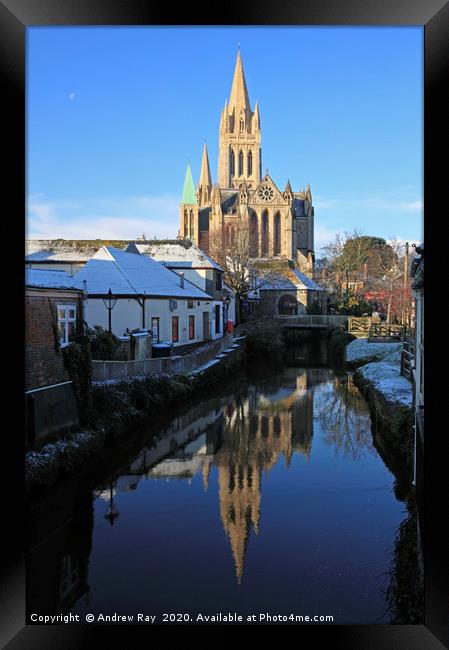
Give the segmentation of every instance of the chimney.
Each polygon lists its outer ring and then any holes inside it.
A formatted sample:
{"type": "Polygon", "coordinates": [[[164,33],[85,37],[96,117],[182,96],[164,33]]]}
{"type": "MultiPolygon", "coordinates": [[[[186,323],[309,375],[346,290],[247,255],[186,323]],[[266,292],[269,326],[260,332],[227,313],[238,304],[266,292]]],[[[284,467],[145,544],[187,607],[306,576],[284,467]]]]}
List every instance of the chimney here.
{"type": "Polygon", "coordinates": [[[184,288],[184,272],[181,272],[179,273],[180,277],[180,287],[183,288],[184,288]]]}

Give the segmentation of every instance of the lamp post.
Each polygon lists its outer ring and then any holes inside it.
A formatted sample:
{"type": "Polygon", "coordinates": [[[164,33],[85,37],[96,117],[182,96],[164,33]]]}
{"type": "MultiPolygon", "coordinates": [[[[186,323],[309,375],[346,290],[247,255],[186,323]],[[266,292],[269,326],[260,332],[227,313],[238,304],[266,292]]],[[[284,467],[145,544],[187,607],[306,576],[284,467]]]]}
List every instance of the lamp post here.
{"type": "Polygon", "coordinates": [[[226,330],[226,326],[228,319],[228,311],[231,300],[228,294],[226,294],[223,298],[223,303],[224,307],[223,314],[223,324],[224,324],[223,328],[223,332],[224,334],[226,330]]]}
{"type": "Polygon", "coordinates": [[[407,326],[409,325],[408,316],[407,293],[408,281],[408,273],[409,251],[409,244],[410,243],[406,242],[405,247],[404,270],[404,280],[403,303],[403,323],[407,326]]]}
{"type": "Polygon", "coordinates": [[[112,310],[115,306],[117,299],[113,295],[111,290],[110,287],[106,298],[103,298],[103,303],[104,301],[105,306],[108,310],[108,321],[109,333],[113,332],[112,331],[111,324],[111,314],[112,310]]]}
{"type": "Polygon", "coordinates": [[[119,515],[118,509],[116,507],[113,502],[113,483],[111,480],[110,487],[110,501],[106,512],[104,516],[104,518],[108,520],[111,526],[113,525],[114,521],[119,515]]]}

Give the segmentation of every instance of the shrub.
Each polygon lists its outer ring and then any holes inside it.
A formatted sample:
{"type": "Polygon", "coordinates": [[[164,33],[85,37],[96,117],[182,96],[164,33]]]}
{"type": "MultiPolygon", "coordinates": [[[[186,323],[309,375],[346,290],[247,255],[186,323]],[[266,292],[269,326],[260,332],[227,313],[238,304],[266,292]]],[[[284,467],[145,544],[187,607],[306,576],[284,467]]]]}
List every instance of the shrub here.
{"type": "Polygon", "coordinates": [[[328,349],[331,360],[340,364],[344,363],[346,354],[345,353],[346,346],[356,337],[340,327],[333,327],[328,329],[328,349]]]}
{"type": "Polygon", "coordinates": [[[89,340],[80,343],[71,343],[62,349],[63,353],[64,365],[73,384],[74,391],[80,413],[81,418],[84,417],[89,405],[92,372],[91,365],[91,358],[89,340]]]}
{"type": "Polygon", "coordinates": [[[282,328],[280,324],[275,321],[267,320],[260,320],[256,323],[252,323],[245,328],[247,352],[249,356],[270,355],[282,353],[284,348],[284,342],[282,328]]]}
{"type": "Polygon", "coordinates": [[[87,333],[90,342],[91,354],[92,359],[101,360],[114,360],[117,356],[120,345],[120,340],[112,333],[98,325],[92,329],[88,328],[87,333]]]}

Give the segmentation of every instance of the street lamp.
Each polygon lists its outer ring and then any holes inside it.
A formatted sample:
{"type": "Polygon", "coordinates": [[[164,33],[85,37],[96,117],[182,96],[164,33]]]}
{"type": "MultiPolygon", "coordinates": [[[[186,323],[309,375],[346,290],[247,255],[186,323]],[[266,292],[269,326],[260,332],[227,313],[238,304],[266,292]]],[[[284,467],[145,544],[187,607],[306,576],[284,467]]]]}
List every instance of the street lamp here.
{"type": "Polygon", "coordinates": [[[118,508],[114,505],[113,500],[113,483],[111,480],[110,487],[110,500],[109,505],[106,512],[104,516],[104,518],[108,520],[111,526],[113,525],[114,521],[119,515],[118,508]]]}
{"type": "Polygon", "coordinates": [[[108,321],[109,333],[111,333],[111,314],[112,310],[115,306],[117,299],[113,295],[111,290],[110,287],[106,298],[103,298],[103,303],[104,301],[105,306],[108,310],[108,321]]]}
{"type": "Polygon", "coordinates": [[[224,294],[226,295],[223,298],[223,303],[224,307],[223,314],[223,323],[224,327],[223,328],[223,332],[227,331],[226,330],[226,325],[228,320],[228,311],[231,300],[228,294],[224,294]]]}

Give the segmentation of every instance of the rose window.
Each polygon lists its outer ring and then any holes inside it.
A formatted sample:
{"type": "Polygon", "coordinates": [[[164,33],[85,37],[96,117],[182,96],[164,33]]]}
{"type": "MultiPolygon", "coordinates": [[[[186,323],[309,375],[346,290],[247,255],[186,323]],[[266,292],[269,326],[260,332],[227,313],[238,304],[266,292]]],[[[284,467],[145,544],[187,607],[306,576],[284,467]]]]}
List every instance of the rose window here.
{"type": "Polygon", "coordinates": [[[259,190],[258,192],[260,199],[267,202],[268,201],[272,200],[274,195],[273,189],[268,185],[263,185],[259,190]]]}

